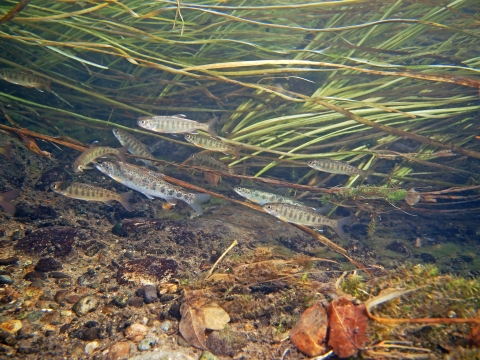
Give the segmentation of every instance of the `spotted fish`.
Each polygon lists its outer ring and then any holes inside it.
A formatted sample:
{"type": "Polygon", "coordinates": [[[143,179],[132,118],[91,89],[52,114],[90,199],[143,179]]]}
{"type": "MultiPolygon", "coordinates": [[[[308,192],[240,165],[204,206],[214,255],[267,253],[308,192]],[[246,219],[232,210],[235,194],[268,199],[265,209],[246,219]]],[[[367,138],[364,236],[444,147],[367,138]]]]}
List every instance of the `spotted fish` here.
{"type": "Polygon", "coordinates": [[[288,204],[276,203],[270,203],[263,206],[263,209],[268,213],[284,221],[302,225],[317,227],[320,226],[330,226],[337,234],[341,238],[345,238],[345,233],[342,227],[351,221],[351,216],[338,219],[331,219],[325,216],[319,215],[310,208],[288,204]]]}
{"type": "Polygon", "coordinates": [[[43,91],[43,89],[50,91],[50,80],[48,80],[35,76],[31,74],[12,69],[0,69],[0,78],[6,81],[14,84],[23,86],[29,88],[35,88],[40,91],[43,91]]]}
{"type": "Polygon", "coordinates": [[[81,200],[92,201],[99,201],[111,206],[113,205],[113,201],[117,201],[122,204],[127,211],[133,211],[133,207],[129,202],[133,194],[132,191],[120,194],[106,189],[87,184],[65,181],[67,182],[54,182],[50,184],[50,188],[56,193],[72,198],[81,200]]]}
{"type": "Polygon", "coordinates": [[[13,215],[15,212],[15,205],[13,205],[11,201],[16,198],[20,195],[20,190],[18,189],[14,189],[0,194],[0,207],[2,207],[5,211],[6,212],[13,215]]]}
{"type": "Polygon", "coordinates": [[[210,195],[198,193],[191,193],[180,187],[171,184],[163,180],[163,175],[143,167],[116,161],[118,162],[104,162],[95,164],[96,168],[103,173],[115,180],[132,189],[140,192],[152,200],[155,197],[161,198],[173,205],[177,204],[177,200],[182,200],[192,207],[199,215],[203,215],[203,210],[201,204],[206,202],[210,199],[210,195]]]}
{"type": "Polygon", "coordinates": [[[367,172],[356,167],[343,162],[330,160],[326,159],[319,159],[315,160],[309,161],[306,164],[316,170],[336,174],[356,175],[360,175],[361,177],[366,178],[368,174],[367,172]]]}
{"type": "MultiPolygon", "coordinates": [[[[143,157],[150,158],[154,159],[154,157],[151,153],[148,147],[135,137],[126,131],[120,129],[114,128],[113,131],[114,136],[118,139],[122,146],[127,146],[128,150],[131,154],[143,157]]],[[[147,165],[151,166],[156,167],[150,160],[141,159],[141,161],[147,165]]]]}
{"type": "Polygon", "coordinates": [[[192,154],[190,157],[194,165],[202,166],[217,170],[231,174],[233,174],[233,168],[229,167],[222,162],[217,160],[214,158],[204,154],[192,154]]]}
{"type": "Polygon", "coordinates": [[[215,151],[222,152],[226,154],[233,154],[238,160],[239,156],[239,148],[235,146],[230,145],[220,140],[211,137],[198,134],[191,134],[185,135],[185,139],[189,142],[199,147],[210,150],[215,151]]]}
{"type": "Polygon", "coordinates": [[[83,171],[89,163],[100,157],[102,157],[106,155],[111,154],[118,156],[121,161],[125,163],[125,155],[129,146],[124,146],[117,149],[109,147],[96,146],[94,143],[92,146],[81,154],[74,162],[72,167],[73,167],[74,172],[78,173],[83,171]]]}
{"type": "Polygon", "coordinates": [[[306,206],[303,203],[287,197],[272,193],[264,191],[242,187],[236,186],[238,187],[234,187],[234,191],[243,197],[244,197],[251,201],[263,206],[268,203],[282,203],[295,205],[300,206],[306,206]]]}
{"type": "Polygon", "coordinates": [[[184,115],[175,115],[173,116],[162,116],[144,117],[140,117],[137,122],[140,127],[156,132],[165,133],[195,133],[199,130],[202,130],[214,137],[218,137],[217,136],[213,128],[218,118],[214,118],[206,123],[202,123],[192,120],[187,119],[184,115]]]}

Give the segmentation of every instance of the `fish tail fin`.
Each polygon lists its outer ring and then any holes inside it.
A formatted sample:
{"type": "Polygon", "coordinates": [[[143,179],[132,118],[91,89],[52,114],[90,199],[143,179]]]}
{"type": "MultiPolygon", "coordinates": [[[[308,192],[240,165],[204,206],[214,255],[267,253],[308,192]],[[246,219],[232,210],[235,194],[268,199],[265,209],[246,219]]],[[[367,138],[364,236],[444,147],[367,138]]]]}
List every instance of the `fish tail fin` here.
{"type": "Polygon", "coordinates": [[[4,147],[5,150],[4,155],[7,159],[7,160],[11,161],[11,156],[10,152],[13,147],[13,145],[14,144],[10,143],[4,147]]]}
{"type": "Polygon", "coordinates": [[[343,229],[343,227],[351,222],[352,218],[351,216],[346,216],[348,217],[341,218],[336,221],[336,225],[334,229],[338,236],[343,239],[344,237],[345,239],[346,235],[343,229]]]}
{"type": "Polygon", "coordinates": [[[128,150],[128,145],[126,145],[118,149],[118,156],[121,161],[121,162],[126,163],[126,159],[125,155],[127,154],[128,150]]]}
{"type": "Polygon", "coordinates": [[[0,205],[5,211],[6,212],[13,215],[15,212],[15,205],[10,201],[16,198],[20,195],[20,189],[14,189],[9,191],[8,191],[0,195],[0,205]]]}
{"type": "Polygon", "coordinates": [[[202,204],[210,200],[210,195],[208,194],[198,193],[196,194],[195,195],[194,200],[190,203],[189,201],[189,205],[200,215],[203,215],[203,209],[201,205],[202,204]]]}
{"type": "Polygon", "coordinates": [[[126,210],[131,212],[133,211],[133,207],[130,202],[133,196],[133,192],[131,191],[130,191],[120,194],[120,198],[119,201],[123,206],[126,210]]]}
{"type": "Polygon", "coordinates": [[[217,139],[218,139],[218,135],[216,133],[214,129],[214,127],[218,120],[218,117],[215,116],[215,117],[206,123],[208,126],[207,130],[206,130],[209,135],[217,139]]]}

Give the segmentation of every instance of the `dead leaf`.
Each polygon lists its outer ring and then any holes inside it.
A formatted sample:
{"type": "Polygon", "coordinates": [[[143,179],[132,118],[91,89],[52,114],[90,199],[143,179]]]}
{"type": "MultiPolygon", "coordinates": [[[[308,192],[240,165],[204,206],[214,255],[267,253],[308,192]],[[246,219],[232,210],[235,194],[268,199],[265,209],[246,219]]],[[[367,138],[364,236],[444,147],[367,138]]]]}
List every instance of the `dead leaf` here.
{"type": "Polygon", "coordinates": [[[197,300],[187,300],[181,305],[180,312],[182,317],[179,326],[179,331],[187,342],[192,345],[203,350],[207,350],[205,332],[206,328],[205,321],[205,317],[203,309],[197,300]]]}
{"type": "Polygon", "coordinates": [[[317,302],[307,309],[302,315],[300,319],[290,332],[289,336],[292,343],[303,353],[308,356],[316,356],[325,354],[327,349],[326,346],[327,324],[328,325],[327,314],[321,303],[317,302]]]}
{"type": "Polygon", "coordinates": [[[217,185],[220,179],[220,176],[216,174],[208,172],[205,172],[204,175],[204,179],[210,184],[214,186],[218,186],[217,185]]]}
{"type": "Polygon", "coordinates": [[[367,317],[365,305],[355,305],[346,297],[341,297],[331,302],[327,307],[327,311],[329,320],[329,339],[328,344],[333,350],[335,354],[341,358],[354,357],[369,339],[366,334],[368,317],[367,317]]]}
{"type": "Polygon", "coordinates": [[[221,330],[225,328],[226,324],[230,321],[230,317],[226,311],[216,303],[214,302],[203,306],[203,309],[205,321],[205,328],[213,330],[221,330]]]}

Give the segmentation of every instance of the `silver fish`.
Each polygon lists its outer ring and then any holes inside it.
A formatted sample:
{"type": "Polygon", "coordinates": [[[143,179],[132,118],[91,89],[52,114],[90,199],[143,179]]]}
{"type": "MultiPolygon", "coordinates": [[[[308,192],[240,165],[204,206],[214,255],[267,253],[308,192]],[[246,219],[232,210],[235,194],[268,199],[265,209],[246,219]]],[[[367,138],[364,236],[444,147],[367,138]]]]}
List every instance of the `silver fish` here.
{"type": "Polygon", "coordinates": [[[233,168],[229,167],[221,161],[217,160],[214,158],[204,154],[200,154],[198,153],[196,154],[192,154],[190,157],[194,165],[204,166],[212,169],[217,170],[231,174],[233,174],[234,173],[233,168]]]}
{"type": "Polygon", "coordinates": [[[270,203],[263,206],[263,209],[268,213],[278,218],[283,221],[303,225],[316,227],[325,225],[331,227],[341,239],[345,237],[345,233],[342,227],[351,221],[351,216],[338,219],[331,219],[325,216],[320,215],[314,212],[311,208],[287,204],[277,203],[270,203]]]}
{"type": "Polygon", "coordinates": [[[83,172],[87,165],[98,158],[109,154],[113,154],[119,157],[123,161],[125,162],[125,155],[127,151],[127,145],[120,148],[116,149],[108,147],[98,146],[94,143],[77,158],[72,165],[74,172],[83,172]]]}
{"type": "Polygon", "coordinates": [[[272,193],[255,189],[246,188],[244,187],[237,186],[233,188],[235,192],[253,202],[263,206],[264,204],[271,203],[283,203],[295,205],[300,206],[306,206],[303,203],[287,197],[272,193]]]}
{"type": "Polygon", "coordinates": [[[214,118],[206,123],[202,123],[192,120],[186,119],[185,115],[175,115],[173,116],[162,116],[140,117],[137,122],[140,127],[156,132],[165,133],[197,133],[197,130],[202,130],[214,137],[218,137],[217,136],[213,128],[218,118],[214,118]]]}
{"type": "Polygon", "coordinates": [[[132,191],[120,194],[115,192],[95,186],[87,184],[66,181],[64,182],[54,182],[49,185],[53,192],[72,198],[89,201],[98,201],[103,202],[109,206],[112,206],[114,200],[120,202],[126,210],[133,211],[132,205],[129,202],[133,194],[132,191]]]}
{"type": "Polygon", "coordinates": [[[230,154],[234,155],[237,160],[240,157],[239,152],[240,148],[238,146],[234,146],[226,143],[219,139],[214,138],[198,134],[186,134],[185,139],[189,142],[199,147],[210,150],[215,151],[222,152],[225,154],[230,154]]]}
{"type": "MultiPolygon", "coordinates": [[[[130,153],[134,155],[155,159],[151,153],[148,147],[135,137],[131,134],[121,129],[114,128],[112,131],[114,135],[118,140],[122,146],[127,146],[130,153]]],[[[141,161],[147,165],[151,166],[156,167],[150,160],[141,159],[141,161]]]]}
{"type": "Polygon", "coordinates": [[[368,176],[367,172],[356,167],[343,162],[330,160],[326,159],[318,159],[316,160],[308,161],[307,165],[317,170],[330,173],[337,174],[355,175],[359,175],[364,178],[368,176]]]}
{"type": "Polygon", "coordinates": [[[203,210],[201,204],[206,202],[210,199],[210,195],[199,193],[191,193],[180,187],[171,184],[163,180],[163,175],[143,167],[116,161],[118,162],[104,162],[95,164],[96,168],[103,173],[115,180],[132,189],[140,192],[151,199],[156,197],[161,198],[173,205],[177,204],[177,200],[182,200],[192,207],[199,215],[203,215],[203,210]]]}

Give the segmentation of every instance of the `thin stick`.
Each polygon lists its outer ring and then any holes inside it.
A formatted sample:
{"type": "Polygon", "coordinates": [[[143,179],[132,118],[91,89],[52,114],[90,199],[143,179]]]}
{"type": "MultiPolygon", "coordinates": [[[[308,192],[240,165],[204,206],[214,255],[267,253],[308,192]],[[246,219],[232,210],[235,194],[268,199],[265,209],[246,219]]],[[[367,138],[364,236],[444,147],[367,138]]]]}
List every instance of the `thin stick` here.
{"type": "Polygon", "coordinates": [[[230,250],[237,245],[238,245],[238,241],[236,240],[233,241],[233,242],[223,253],[217,260],[207,274],[206,281],[212,275],[214,270],[216,267],[223,259],[230,250]]]}

